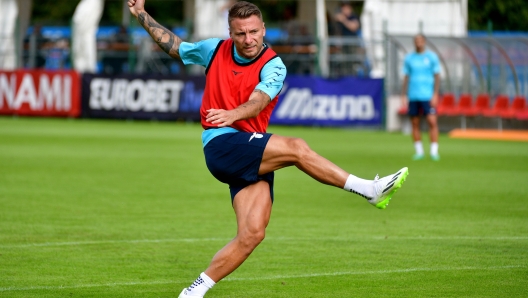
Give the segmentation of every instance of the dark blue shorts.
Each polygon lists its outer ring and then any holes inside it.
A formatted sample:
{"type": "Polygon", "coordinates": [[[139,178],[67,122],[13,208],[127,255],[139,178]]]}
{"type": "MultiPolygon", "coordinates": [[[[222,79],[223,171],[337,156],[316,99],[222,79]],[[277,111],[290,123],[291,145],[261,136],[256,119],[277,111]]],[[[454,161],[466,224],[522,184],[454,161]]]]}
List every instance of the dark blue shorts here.
{"type": "Polygon", "coordinates": [[[260,134],[256,133],[237,132],[235,133],[227,133],[213,138],[204,148],[204,152],[206,164],[209,170],[216,179],[229,185],[232,203],[235,196],[239,191],[248,186],[262,180],[267,181],[269,185],[271,198],[273,203],[273,193],[274,171],[263,175],[258,175],[259,170],[265,148],[272,134],[264,133],[260,134]]]}
{"type": "Polygon", "coordinates": [[[429,101],[409,101],[408,115],[412,117],[414,117],[422,115],[426,116],[429,115],[436,115],[436,112],[435,108],[431,107],[429,101]]]}

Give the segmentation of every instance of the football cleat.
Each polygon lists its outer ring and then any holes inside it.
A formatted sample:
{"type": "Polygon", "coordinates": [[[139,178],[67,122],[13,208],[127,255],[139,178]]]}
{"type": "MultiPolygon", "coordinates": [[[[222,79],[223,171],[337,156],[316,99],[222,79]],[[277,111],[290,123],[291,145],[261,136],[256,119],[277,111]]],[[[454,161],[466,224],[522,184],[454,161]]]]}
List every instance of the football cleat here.
{"type": "Polygon", "coordinates": [[[430,158],[434,161],[440,161],[440,157],[437,153],[436,155],[431,155],[430,158]]]}
{"type": "Polygon", "coordinates": [[[412,160],[416,161],[421,160],[425,159],[424,158],[424,155],[422,154],[414,154],[412,158],[412,160]]]}
{"type": "Polygon", "coordinates": [[[392,197],[395,193],[402,185],[409,173],[408,168],[404,167],[394,174],[381,178],[377,175],[374,180],[375,193],[375,197],[368,200],[369,203],[380,209],[385,209],[389,202],[392,197]]]}
{"type": "Polygon", "coordinates": [[[189,289],[185,288],[184,288],[178,297],[179,298],[203,298],[203,296],[195,296],[187,295],[187,290],[189,289]]]}

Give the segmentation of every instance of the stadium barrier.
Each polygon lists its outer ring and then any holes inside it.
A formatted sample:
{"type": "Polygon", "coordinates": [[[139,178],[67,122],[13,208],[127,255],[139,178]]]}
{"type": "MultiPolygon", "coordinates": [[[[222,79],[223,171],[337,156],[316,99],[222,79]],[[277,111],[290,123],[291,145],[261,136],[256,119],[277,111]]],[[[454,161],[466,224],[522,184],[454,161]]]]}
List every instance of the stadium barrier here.
{"type": "MultiPolygon", "coordinates": [[[[82,117],[100,118],[176,120],[198,121],[202,95],[205,87],[205,77],[200,76],[122,75],[115,76],[86,74],[82,79],[82,117]]],[[[336,80],[299,76],[289,76],[286,80],[280,99],[270,120],[270,124],[321,126],[381,126],[383,118],[382,108],[383,92],[383,81],[379,79],[369,79],[347,78],[336,80]]]]}
{"type": "MultiPolygon", "coordinates": [[[[199,111],[205,86],[205,76],[192,76],[129,74],[117,75],[79,74],[73,71],[45,71],[18,70],[11,72],[0,72],[0,114],[17,115],[75,117],[124,119],[200,121],[199,111]]],[[[278,103],[270,120],[270,124],[316,126],[359,126],[382,127],[384,119],[383,94],[383,80],[347,77],[336,80],[302,76],[289,76],[286,80],[278,103]]]]}
{"type": "Polygon", "coordinates": [[[205,76],[197,76],[155,75],[102,75],[84,74],[82,78],[82,116],[90,118],[142,119],[171,120],[179,120],[196,121],[200,119],[199,110],[202,96],[205,85],[205,76]]]}
{"type": "Polygon", "coordinates": [[[14,71],[0,71],[0,114],[11,115],[43,116],[66,117],[77,117],[81,115],[80,94],[80,75],[74,71],[20,70],[14,71]]]}
{"type": "Polygon", "coordinates": [[[367,126],[382,127],[384,118],[383,97],[383,79],[372,79],[348,77],[334,80],[302,76],[288,76],[279,101],[270,120],[270,124],[320,126],[367,126]]]}

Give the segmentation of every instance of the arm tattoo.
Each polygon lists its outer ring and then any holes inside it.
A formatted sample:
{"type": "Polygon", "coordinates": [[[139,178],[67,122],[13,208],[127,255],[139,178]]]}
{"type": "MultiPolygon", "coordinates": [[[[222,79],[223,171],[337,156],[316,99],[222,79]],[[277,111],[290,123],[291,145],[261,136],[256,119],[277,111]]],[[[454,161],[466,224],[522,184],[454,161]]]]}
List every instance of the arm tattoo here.
{"type": "Polygon", "coordinates": [[[271,101],[271,100],[270,96],[266,93],[259,89],[256,89],[252,92],[257,93],[259,93],[260,96],[262,96],[269,101],[271,101]]]}
{"type": "Polygon", "coordinates": [[[160,47],[164,51],[172,57],[175,58],[180,58],[179,53],[179,47],[182,41],[181,39],[169,30],[162,26],[158,23],[149,15],[145,12],[141,12],[138,16],[138,21],[147,31],[154,40],[160,47]]]}
{"type": "Polygon", "coordinates": [[[268,105],[270,101],[269,99],[269,95],[262,91],[257,89],[255,89],[251,95],[248,101],[238,106],[235,110],[239,111],[238,112],[238,120],[247,119],[255,117],[268,105]]]}

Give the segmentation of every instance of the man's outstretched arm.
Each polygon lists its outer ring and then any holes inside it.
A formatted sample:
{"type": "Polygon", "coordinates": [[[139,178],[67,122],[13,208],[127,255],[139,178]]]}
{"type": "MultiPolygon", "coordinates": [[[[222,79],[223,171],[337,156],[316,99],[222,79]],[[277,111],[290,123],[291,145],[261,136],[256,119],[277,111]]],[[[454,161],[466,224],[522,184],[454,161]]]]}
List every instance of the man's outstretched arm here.
{"type": "Polygon", "coordinates": [[[255,89],[251,95],[248,101],[240,105],[233,110],[213,109],[206,110],[208,113],[206,117],[206,121],[210,123],[215,124],[219,127],[224,127],[230,125],[236,121],[256,117],[269,103],[271,99],[269,95],[259,89],[255,89]]]}
{"type": "Polygon", "coordinates": [[[179,52],[179,47],[182,41],[181,39],[169,30],[161,25],[157,22],[144,10],[144,6],[145,0],[128,0],[128,4],[131,14],[135,16],[139,22],[145,29],[162,50],[166,52],[170,57],[181,59],[179,52]]]}

